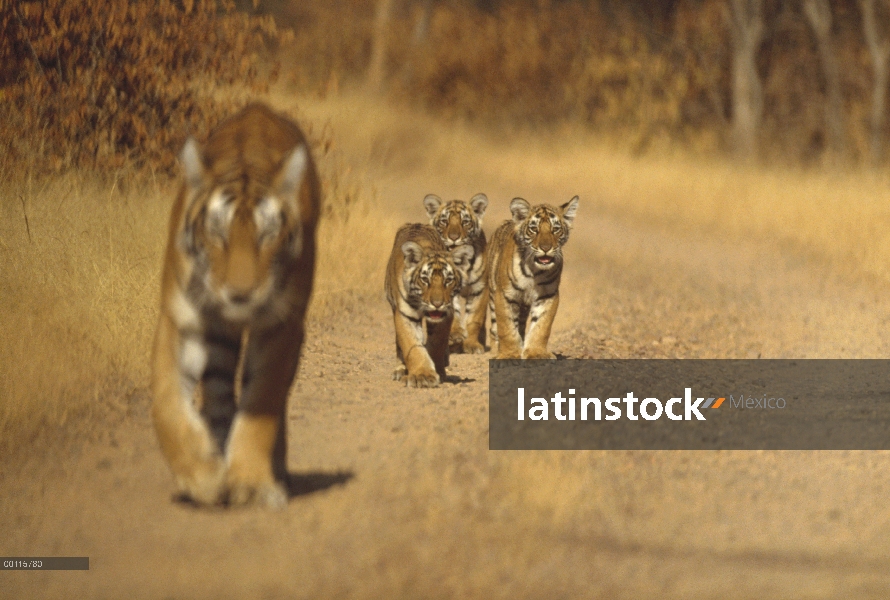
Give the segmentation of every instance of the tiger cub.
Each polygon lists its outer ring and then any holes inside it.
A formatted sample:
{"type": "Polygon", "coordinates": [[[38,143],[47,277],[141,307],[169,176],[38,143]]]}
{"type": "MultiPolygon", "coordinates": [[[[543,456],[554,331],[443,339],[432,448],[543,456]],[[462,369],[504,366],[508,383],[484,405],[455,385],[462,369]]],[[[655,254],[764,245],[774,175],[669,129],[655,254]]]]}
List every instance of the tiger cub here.
{"type": "Polygon", "coordinates": [[[203,145],[189,138],[180,155],[184,179],[172,210],[161,285],[161,307],[152,356],[153,419],[162,452],[171,468],[181,494],[199,504],[258,504],[280,508],[287,502],[283,482],[286,477],[286,399],[297,370],[304,333],[304,315],[310,298],[315,260],[315,232],[320,206],[320,184],[306,140],[297,125],[262,105],[254,103],[215,127],[203,145]],[[243,374],[239,399],[235,398],[237,364],[243,353],[243,374]]]}
{"type": "Polygon", "coordinates": [[[558,208],[543,204],[533,207],[524,199],[515,197],[510,206],[513,219],[504,222],[496,231],[489,246],[488,254],[492,341],[498,344],[497,359],[520,358],[556,358],[547,349],[551,328],[559,303],[559,286],[563,264],[562,246],[566,243],[576,214],[579,198],[576,196],[558,208]]]}
{"type": "Polygon", "coordinates": [[[393,372],[393,379],[405,382],[408,387],[435,387],[445,378],[445,368],[449,363],[449,347],[448,340],[454,315],[453,298],[462,287],[473,252],[472,248],[463,245],[452,252],[447,251],[434,228],[420,224],[406,224],[398,230],[387,268],[385,280],[385,294],[393,311],[396,339],[396,354],[402,364],[393,372]]]}
{"type": "Polygon", "coordinates": [[[463,246],[472,247],[473,253],[464,286],[454,300],[454,319],[449,338],[451,352],[480,353],[485,352],[485,322],[488,305],[488,289],[486,283],[486,238],[482,228],[482,219],[488,205],[487,195],[479,193],[469,201],[453,200],[445,204],[439,196],[430,193],[423,199],[424,206],[430,218],[430,224],[437,230],[444,245],[450,251],[463,246]]]}

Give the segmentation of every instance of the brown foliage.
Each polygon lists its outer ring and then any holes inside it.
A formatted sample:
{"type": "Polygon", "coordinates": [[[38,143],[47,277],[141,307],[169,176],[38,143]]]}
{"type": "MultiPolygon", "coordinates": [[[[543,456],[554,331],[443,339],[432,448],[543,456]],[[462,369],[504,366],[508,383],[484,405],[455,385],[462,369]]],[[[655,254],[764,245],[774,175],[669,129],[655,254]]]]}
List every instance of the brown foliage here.
{"type": "Polygon", "coordinates": [[[716,2],[680,3],[666,16],[643,16],[620,6],[574,0],[542,0],[535,2],[498,2],[485,10],[476,3],[456,0],[436,4],[426,40],[411,40],[410,26],[395,24],[391,60],[394,92],[403,97],[414,98],[440,113],[481,121],[496,121],[542,125],[561,121],[582,122],[596,129],[632,132],[635,144],[641,149],[660,137],[685,140],[706,130],[717,130],[725,124],[723,99],[717,91],[726,79],[725,32],[716,2]]]}
{"type": "Polygon", "coordinates": [[[211,97],[215,85],[239,83],[255,90],[264,88],[276,73],[261,73],[259,57],[267,42],[285,39],[286,33],[279,32],[272,17],[251,16],[237,11],[229,0],[192,0],[148,2],[121,2],[117,0],[49,0],[37,2],[1,0],[0,23],[0,147],[9,164],[28,164],[31,168],[60,170],[71,167],[107,168],[134,164],[169,170],[175,163],[175,153],[189,132],[203,132],[233,107],[231,102],[211,97]]]}

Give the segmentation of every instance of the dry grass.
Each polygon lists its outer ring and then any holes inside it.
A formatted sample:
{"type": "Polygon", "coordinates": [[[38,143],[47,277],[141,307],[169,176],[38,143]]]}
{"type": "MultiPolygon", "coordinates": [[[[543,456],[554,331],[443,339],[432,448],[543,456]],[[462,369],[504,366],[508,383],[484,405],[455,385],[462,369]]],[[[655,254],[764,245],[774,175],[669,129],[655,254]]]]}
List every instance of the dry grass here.
{"type": "Polygon", "coordinates": [[[169,202],[163,201],[169,186],[147,180],[144,186],[121,187],[121,181],[102,183],[91,177],[74,173],[43,180],[31,178],[19,185],[4,184],[0,235],[2,310],[0,314],[0,370],[0,438],[4,441],[32,435],[42,426],[63,425],[73,416],[106,410],[108,402],[115,403],[147,378],[148,341],[154,322],[160,250],[169,202]]]}
{"type": "Polygon", "coordinates": [[[794,247],[798,251],[818,257],[844,272],[870,276],[890,283],[890,179],[882,172],[860,169],[823,170],[739,165],[724,159],[684,155],[631,157],[587,138],[555,140],[543,146],[512,148],[493,153],[484,171],[500,173],[506,182],[521,182],[527,172],[534,172],[543,189],[577,189],[587,206],[622,217],[700,235],[716,235],[733,239],[747,237],[794,247]]]}

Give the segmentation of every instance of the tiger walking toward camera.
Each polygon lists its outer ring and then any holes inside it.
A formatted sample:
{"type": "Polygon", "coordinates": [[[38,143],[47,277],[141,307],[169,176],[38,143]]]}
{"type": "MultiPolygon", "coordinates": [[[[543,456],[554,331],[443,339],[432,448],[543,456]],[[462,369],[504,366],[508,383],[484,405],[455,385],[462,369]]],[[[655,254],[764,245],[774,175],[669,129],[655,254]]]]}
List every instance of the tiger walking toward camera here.
{"type": "Polygon", "coordinates": [[[185,177],[172,211],[162,279],[161,309],[152,358],[153,418],[161,449],[174,474],[180,493],[199,504],[257,504],[281,508],[286,502],[286,398],[296,374],[304,332],[304,317],[312,288],[315,259],[315,232],[320,204],[320,185],[306,139],[296,125],[263,105],[250,105],[214,129],[203,146],[189,138],[180,156],[185,177]],[[243,368],[240,397],[235,401],[236,371],[243,353],[243,368]]]}
{"type": "Polygon", "coordinates": [[[562,248],[567,241],[577,210],[579,200],[576,195],[567,203],[559,207],[543,204],[532,207],[525,199],[515,198],[509,206],[513,219],[504,222],[496,231],[489,246],[488,254],[491,325],[492,344],[497,343],[497,359],[552,359],[556,356],[546,349],[559,302],[559,288],[563,264],[562,248]]]}
{"type": "Polygon", "coordinates": [[[463,287],[454,299],[454,317],[448,343],[452,352],[481,353],[485,352],[485,322],[488,305],[488,289],[486,279],[486,239],[482,226],[482,220],[488,205],[487,195],[479,193],[468,202],[460,200],[445,202],[437,195],[429,194],[423,200],[424,206],[430,218],[430,224],[439,233],[441,241],[450,252],[466,245],[473,250],[463,287]]]}
{"type": "Polygon", "coordinates": [[[473,251],[468,247],[459,247],[452,253],[446,249],[435,229],[426,225],[408,224],[398,229],[387,268],[384,287],[387,299],[393,311],[396,341],[396,354],[401,363],[393,374],[393,379],[404,382],[408,387],[436,387],[445,378],[445,368],[449,363],[449,336],[454,316],[453,299],[462,287],[473,251]]]}

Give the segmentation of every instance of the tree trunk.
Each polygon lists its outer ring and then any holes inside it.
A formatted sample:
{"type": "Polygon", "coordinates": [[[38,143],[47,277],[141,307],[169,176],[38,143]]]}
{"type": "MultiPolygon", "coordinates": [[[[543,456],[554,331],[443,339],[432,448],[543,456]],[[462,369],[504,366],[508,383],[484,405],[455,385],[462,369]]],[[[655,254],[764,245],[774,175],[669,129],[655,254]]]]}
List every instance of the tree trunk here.
{"type": "Polygon", "coordinates": [[[375,92],[382,90],[386,75],[386,65],[387,43],[394,4],[394,0],[377,0],[374,18],[371,43],[371,53],[367,79],[368,87],[375,92]]]}
{"type": "Polygon", "coordinates": [[[410,54],[405,62],[402,73],[402,78],[405,83],[410,85],[414,76],[415,68],[415,64],[418,60],[422,60],[422,50],[426,43],[428,38],[433,9],[433,0],[417,0],[415,10],[414,8],[415,21],[411,39],[411,49],[410,54]]]}
{"type": "Polygon", "coordinates": [[[873,164],[879,164],[883,157],[883,140],[888,80],[888,66],[890,66],[890,43],[886,29],[878,23],[876,0],[861,0],[864,33],[873,64],[874,80],[872,94],[872,104],[870,130],[870,151],[873,164]]]}
{"type": "Polygon", "coordinates": [[[826,85],[825,125],[828,150],[836,156],[844,153],[845,129],[843,103],[840,80],[840,71],[834,46],[831,36],[832,18],[829,0],[804,0],[804,12],[815,34],[817,41],[817,45],[826,85]]]}
{"type": "Polygon", "coordinates": [[[419,0],[418,14],[412,37],[412,45],[419,46],[426,42],[429,30],[432,14],[433,4],[433,0],[419,0]]]}
{"type": "Polygon", "coordinates": [[[752,157],[756,154],[763,109],[763,91],[756,63],[756,57],[762,41],[764,28],[762,10],[763,0],[729,0],[729,19],[732,43],[732,73],[733,113],[732,117],[733,141],[737,154],[746,157],[752,157]]]}

